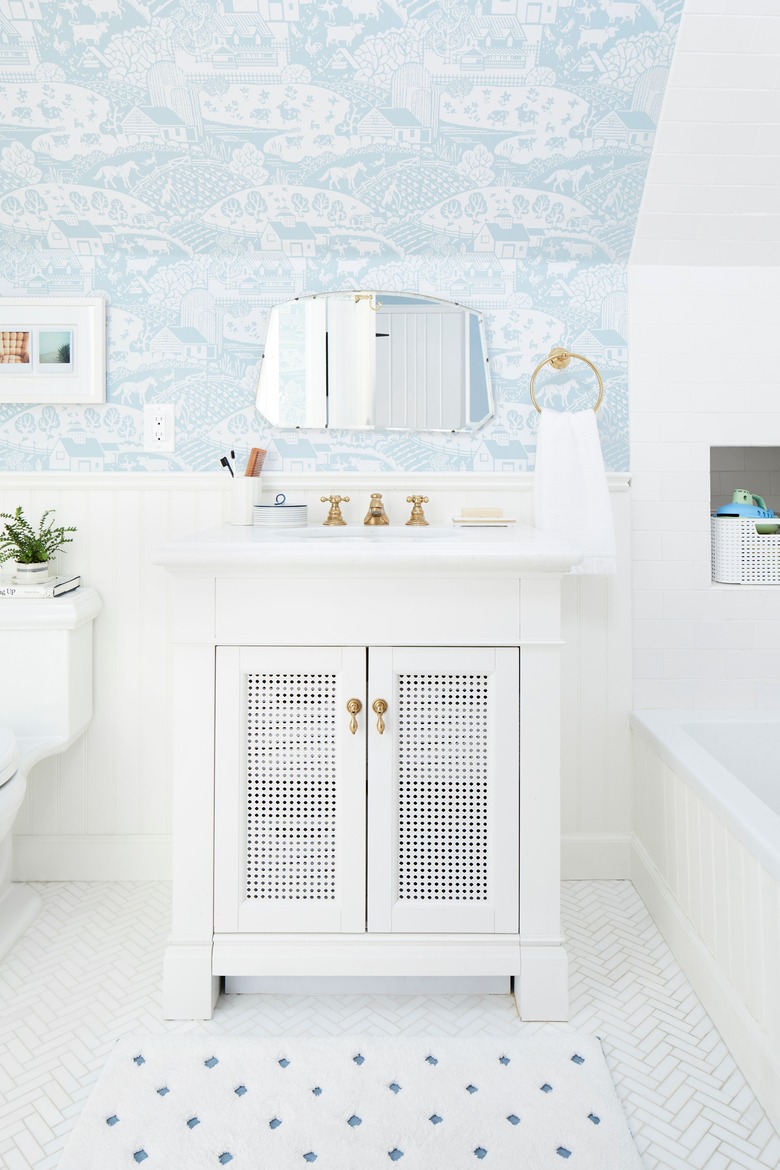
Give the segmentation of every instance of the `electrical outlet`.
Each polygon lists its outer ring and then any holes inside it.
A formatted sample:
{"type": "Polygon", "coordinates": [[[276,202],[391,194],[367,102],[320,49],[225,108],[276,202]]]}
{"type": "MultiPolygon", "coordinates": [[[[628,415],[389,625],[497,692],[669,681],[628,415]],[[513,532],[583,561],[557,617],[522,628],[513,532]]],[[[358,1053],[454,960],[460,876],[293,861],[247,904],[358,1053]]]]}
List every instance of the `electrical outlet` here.
{"type": "Polygon", "coordinates": [[[164,404],[144,404],[144,450],[149,451],[156,451],[166,453],[175,453],[175,406],[171,403],[164,404]]]}

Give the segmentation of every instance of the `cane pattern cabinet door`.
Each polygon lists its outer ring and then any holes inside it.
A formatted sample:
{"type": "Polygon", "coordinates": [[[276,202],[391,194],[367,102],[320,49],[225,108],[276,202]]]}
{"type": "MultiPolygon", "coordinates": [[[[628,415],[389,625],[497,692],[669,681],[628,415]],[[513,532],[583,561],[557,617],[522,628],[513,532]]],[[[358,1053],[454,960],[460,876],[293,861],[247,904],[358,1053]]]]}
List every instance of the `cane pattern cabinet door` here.
{"type": "Polygon", "coordinates": [[[361,648],[218,647],[217,651],[217,681],[215,795],[215,929],[219,932],[353,932],[365,930],[365,819],[366,815],[365,732],[366,651],[361,648]]]}
{"type": "Polygon", "coordinates": [[[513,648],[370,648],[367,724],[368,766],[368,927],[370,932],[419,932],[510,933],[518,931],[519,652],[513,648]]]}

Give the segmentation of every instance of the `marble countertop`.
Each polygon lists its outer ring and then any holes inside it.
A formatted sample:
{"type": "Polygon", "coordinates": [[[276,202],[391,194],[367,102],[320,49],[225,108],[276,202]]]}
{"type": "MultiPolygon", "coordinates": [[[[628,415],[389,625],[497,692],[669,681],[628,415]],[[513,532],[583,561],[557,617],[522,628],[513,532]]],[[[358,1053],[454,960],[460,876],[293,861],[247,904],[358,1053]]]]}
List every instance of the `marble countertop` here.
{"type": "Polygon", "coordinates": [[[362,575],[452,574],[466,576],[518,576],[542,573],[566,573],[583,559],[580,552],[566,543],[524,524],[505,528],[445,527],[409,528],[401,526],[328,528],[323,526],[281,530],[225,525],[178,539],[158,548],[153,561],[176,573],[247,575],[290,575],[302,571],[362,575]]]}

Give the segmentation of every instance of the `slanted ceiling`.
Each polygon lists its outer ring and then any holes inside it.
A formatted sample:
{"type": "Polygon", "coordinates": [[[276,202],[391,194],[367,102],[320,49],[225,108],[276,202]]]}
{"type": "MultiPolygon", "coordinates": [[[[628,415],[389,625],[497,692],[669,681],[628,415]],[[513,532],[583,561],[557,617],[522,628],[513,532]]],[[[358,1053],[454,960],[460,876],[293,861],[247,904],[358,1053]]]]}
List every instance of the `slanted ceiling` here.
{"type": "Polygon", "coordinates": [[[780,265],[780,0],[686,0],[638,221],[630,263],[636,264],[693,265],[780,265]]]}

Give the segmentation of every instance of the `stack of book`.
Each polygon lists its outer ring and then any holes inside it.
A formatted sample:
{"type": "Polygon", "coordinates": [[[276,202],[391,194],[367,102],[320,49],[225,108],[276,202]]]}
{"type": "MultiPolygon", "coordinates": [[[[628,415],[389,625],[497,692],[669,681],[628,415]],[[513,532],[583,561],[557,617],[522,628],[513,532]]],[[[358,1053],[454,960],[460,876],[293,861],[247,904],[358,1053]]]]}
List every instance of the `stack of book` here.
{"type": "Polygon", "coordinates": [[[6,581],[0,578],[0,598],[19,598],[24,599],[56,597],[74,590],[80,586],[80,576],[76,576],[53,576],[40,583],[18,584],[13,580],[6,581]]]}

